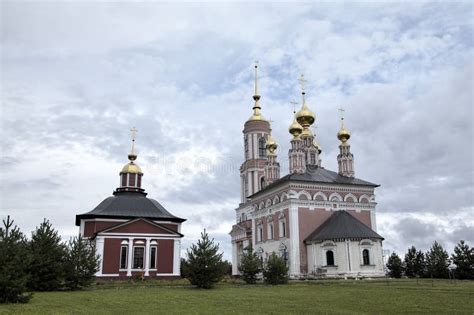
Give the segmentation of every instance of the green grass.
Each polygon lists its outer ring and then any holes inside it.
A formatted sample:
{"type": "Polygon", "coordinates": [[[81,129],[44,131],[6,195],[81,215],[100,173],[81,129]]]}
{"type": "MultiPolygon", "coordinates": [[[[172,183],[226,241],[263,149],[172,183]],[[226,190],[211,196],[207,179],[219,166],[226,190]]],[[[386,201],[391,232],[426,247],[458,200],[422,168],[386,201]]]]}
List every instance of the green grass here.
{"type": "Polygon", "coordinates": [[[349,281],[342,280],[296,281],[286,285],[275,286],[257,285],[245,285],[237,281],[228,281],[211,290],[201,290],[190,287],[185,280],[173,281],[149,281],[136,283],[120,282],[98,284],[92,290],[71,292],[36,292],[29,304],[16,304],[0,305],[0,314],[63,314],[80,313],[84,314],[171,313],[233,314],[264,313],[297,314],[307,313],[350,314],[427,313],[438,314],[474,314],[474,281],[455,281],[422,279],[418,281],[414,280],[371,280],[349,281]]]}

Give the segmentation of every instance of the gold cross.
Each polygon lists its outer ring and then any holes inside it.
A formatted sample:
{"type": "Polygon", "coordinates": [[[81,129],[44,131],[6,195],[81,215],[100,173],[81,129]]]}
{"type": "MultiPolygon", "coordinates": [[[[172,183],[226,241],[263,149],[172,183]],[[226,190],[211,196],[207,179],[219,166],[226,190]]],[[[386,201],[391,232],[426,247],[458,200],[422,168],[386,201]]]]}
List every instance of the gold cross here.
{"type": "Polygon", "coordinates": [[[291,102],[289,103],[293,105],[293,113],[296,113],[296,104],[298,104],[295,100],[291,100],[293,101],[289,101],[291,102]]]}
{"type": "Polygon", "coordinates": [[[341,105],[341,108],[337,109],[340,111],[341,115],[341,120],[345,119],[344,118],[344,111],[345,111],[342,107],[341,105]]]}
{"type": "Polygon", "coordinates": [[[304,92],[305,90],[305,83],[308,81],[304,79],[304,75],[302,73],[299,80],[298,78],[299,83],[300,81],[302,91],[304,92]]]}
{"type": "Polygon", "coordinates": [[[131,133],[132,141],[135,141],[136,137],[136,135],[138,131],[134,126],[130,131],[131,133]]]}

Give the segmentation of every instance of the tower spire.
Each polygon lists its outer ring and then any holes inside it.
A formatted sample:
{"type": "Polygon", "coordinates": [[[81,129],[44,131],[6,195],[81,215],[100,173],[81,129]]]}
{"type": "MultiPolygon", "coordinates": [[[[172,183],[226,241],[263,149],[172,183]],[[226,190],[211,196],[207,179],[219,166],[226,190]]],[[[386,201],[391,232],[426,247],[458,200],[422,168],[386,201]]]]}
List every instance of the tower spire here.
{"type": "Polygon", "coordinates": [[[342,142],[339,146],[340,152],[337,157],[339,172],[340,175],[348,177],[354,177],[353,155],[350,151],[350,145],[348,141],[351,135],[349,131],[345,128],[344,123],[344,109],[340,108],[339,110],[341,114],[341,119],[340,117],[341,125],[340,129],[337,134],[337,138],[342,142]]]}
{"type": "Polygon", "coordinates": [[[132,127],[131,131],[130,129],[132,142],[131,147],[131,151],[129,155],[128,156],[129,160],[133,162],[137,157],[137,155],[135,151],[135,145],[136,135],[138,131],[135,127],[132,127]]]}
{"type": "Polygon", "coordinates": [[[253,113],[252,115],[249,119],[249,121],[258,120],[265,120],[261,114],[260,109],[261,111],[261,107],[259,103],[260,97],[258,90],[258,61],[255,61],[254,69],[255,71],[255,82],[254,84],[255,88],[254,92],[253,99],[255,102],[253,108],[253,113]]]}

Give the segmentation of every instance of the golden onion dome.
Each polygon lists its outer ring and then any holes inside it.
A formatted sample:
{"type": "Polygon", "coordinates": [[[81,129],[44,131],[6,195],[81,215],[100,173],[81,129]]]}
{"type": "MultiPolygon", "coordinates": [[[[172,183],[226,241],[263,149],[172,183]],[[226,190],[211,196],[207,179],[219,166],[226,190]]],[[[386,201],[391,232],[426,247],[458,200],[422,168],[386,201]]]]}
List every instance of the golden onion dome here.
{"type": "Polygon", "coordinates": [[[315,114],[309,109],[305,101],[303,101],[303,105],[301,109],[296,114],[296,119],[303,127],[312,125],[314,122],[316,118],[315,114]]]}
{"type": "Polygon", "coordinates": [[[274,154],[274,153],[278,147],[278,145],[271,136],[271,134],[270,134],[266,142],[266,148],[269,152],[270,154],[274,154]]]}
{"type": "Polygon", "coordinates": [[[297,122],[296,117],[295,117],[292,123],[289,127],[289,133],[291,134],[296,138],[302,133],[303,129],[303,127],[297,122]]]}
{"type": "Polygon", "coordinates": [[[253,111],[252,117],[251,115],[247,121],[266,121],[262,114],[261,115],[260,108],[254,108],[254,113],[253,111]]]}
{"type": "Polygon", "coordinates": [[[341,128],[337,134],[337,138],[343,143],[345,143],[351,137],[351,133],[345,128],[344,129],[344,125],[342,125],[341,128]]]}
{"type": "Polygon", "coordinates": [[[143,173],[140,167],[132,161],[131,162],[126,164],[122,169],[121,173],[139,174],[143,174],[143,173]]]}

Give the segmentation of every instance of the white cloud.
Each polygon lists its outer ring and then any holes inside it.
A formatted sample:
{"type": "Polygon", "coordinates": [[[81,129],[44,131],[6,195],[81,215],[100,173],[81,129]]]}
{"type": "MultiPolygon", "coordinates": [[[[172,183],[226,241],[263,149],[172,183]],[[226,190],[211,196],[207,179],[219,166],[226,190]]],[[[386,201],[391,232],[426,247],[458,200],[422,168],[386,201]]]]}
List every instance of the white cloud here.
{"type": "Polygon", "coordinates": [[[472,4],[467,2],[399,4],[361,3],[357,4],[217,3],[200,4],[53,2],[4,2],[2,6],[1,102],[2,162],[9,167],[2,173],[1,216],[10,212],[25,231],[30,231],[48,216],[64,235],[75,234],[74,215],[91,210],[114,189],[129,147],[128,129],[138,127],[139,163],[145,173],[144,183],[149,194],[164,204],[171,212],[189,219],[183,227],[189,244],[205,226],[222,242],[229,242],[225,233],[233,222],[239,195],[238,169],[242,158],[242,125],[250,114],[253,76],[251,64],[255,58],[260,60],[263,114],[273,120],[273,135],[280,144],[279,159],[285,165],[290,137],[286,130],[292,119],[290,100],[300,100],[297,78],[303,71],[308,81],[308,102],[317,115],[318,139],[323,148],[323,166],[336,169],[338,115],[337,108],[345,106],[347,126],[352,132],[351,143],[356,162],[356,175],[382,185],[377,191],[380,230],[388,246],[400,250],[409,246],[410,239],[400,237],[396,226],[422,224],[427,243],[435,236],[441,241],[450,242],[473,224],[470,214],[473,206],[473,93],[472,4]]]}

